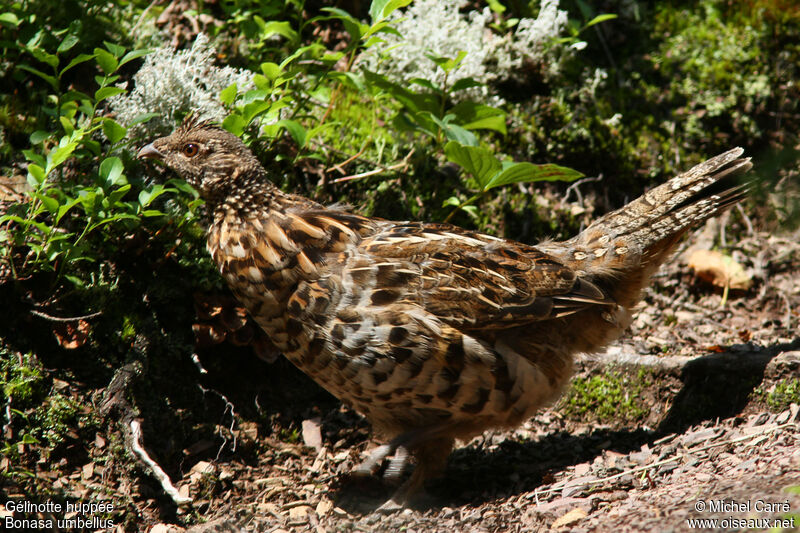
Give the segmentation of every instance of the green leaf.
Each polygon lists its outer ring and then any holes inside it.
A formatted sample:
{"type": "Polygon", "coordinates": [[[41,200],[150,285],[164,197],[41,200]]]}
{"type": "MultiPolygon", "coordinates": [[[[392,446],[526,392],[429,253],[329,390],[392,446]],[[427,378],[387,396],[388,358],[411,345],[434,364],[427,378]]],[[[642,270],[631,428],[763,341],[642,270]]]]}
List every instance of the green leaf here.
{"type": "Polygon", "coordinates": [[[57,49],[57,53],[62,53],[67,51],[71,49],[73,46],[79,42],[79,37],[75,34],[69,34],[59,45],[57,49]]]}
{"type": "Polygon", "coordinates": [[[298,146],[302,148],[305,144],[307,137],[307,132],[304,127],[294,120],[285,119],[278,121],[277,124],[284,127],[290,134],[298,146]]]}
{"type": "Polygon", "coordinates": [[[45,74],[39,70],[29,66],[30,65],[22,64],[17,66],[17,68],[31,73],[39,77],[48,83],[52,87],[57,91],[59,83],[57,78],[53,76],[45,74]]]}
{"type": "Polygon", "coordinates": [[[572,181],[584,176],[582,173],[572,169],[553,164],[536,165],[528,162],[520,162],[516,163],[505,163],[502,171],[496,174],[484,187],[485,191],[495,187],[516,183],[542,181],[572,181]]]}
{"type": "Polygon", "coordinates": [[[327,75],[332,79],[340,81],[347,86],[361,92],[365,91],[366,87],[363,76],[361,76],[353,72],[331,72],[327,75]]]}
{"type": "Polygon", "coordinates": [[[168,191],[163,185],[159,184],[153,186],[150,190],[143,190],[139,193],[138,200],[142,208],[146,207],[154,200],[159,196],[164,193],[168,191]]]}
{"type": "Polygon", "coordinates": [[[465,146],[455,141],[451,141],[446,144],[444,151],[448,160],[457,164],[474,177],[476,181],[482,189],[486,190],[486,186],[497,173],[501,171],[502,167],[501,163],[495,158],[491,150],[482,147],[472,146],[465,146]]]}
{"type": "Polygon", "coordinates": [[[65,142],[66,137],[61,140],[59,147],[48,154],[48,159],[47,172],[48,174],[55,168],[62,164],[67,159],[68,159],[77,147],[78,143],[76,142],[65,142]]]}
{"type": "Polygon", "coordinates": [[[487,2],[489,6],[492,11],[498,14],[502,14],[506,11],[506,7],[498,0],[487,0],[487,2]]]}
{"type": "Polygon", "coordinates": [[[280,76],[283,72],[281,67],[275,63],[271,62],[265,62],[260,65],[261,72],[271,81],[275,79],[280,76]]]}
{"type": "Polygon", "coordinates": [[[237,136],[241,136],[248,124],[242,116],[238,113],[233,113],[225,118],[222,122],[222,126],[224,129],[237,136]]]}
{"type": "Polygon", "coordinates": [[[476,137],[474,134],[460,126],[452,123],[452,119],[455,118],[453,114],[448,114],[443,120],[430,113],[420,113],[420,115],[425,115],[437,125],[441,128],[447,138],[452,141],[455,141],[463,145],[477,146],[478,142],[476,137]]]}
{"type": "Polygon", "coordinates": [[[461,202],[458,197],[452,196],[448,198],[443,202],[442,207],[453,206],[457,206],[461,205],[461,202]]]}
{"type": "Polygon", "coordinates": [[[230,106],[234,101],[236,97],[237,93],[237,86],[235,82],[221,91],[219,97],[221,102],[225,105],[230,106]]]}
{"type": "Polygon", "coordinates": [[[466,51],[460,50],[455,58],[450,58],[439,56],[432,54],[426,54],[426,56],[437,64],[441,68],[446,72],[449,72],[455,69],[463,60],[466,57],[467,53],[466,51]]]}
{"type": "Polygon", "coordinates": [[[441,89],[435,84],[431,81],[423,78],[413,78],[407,82],[410,84],[418,85],[424,87],[434,92],[441,92],[441,89]]]}
{"type": "Polygon", "coordinates": [[[37,130],[30,135],[29,139],[32,145],[36,145],[41,144],[45,140],[51,136],[50,132],[45,131],[41,130],[37,130]]]}
{"type": "Polygon", "coordinates": [[[108,118],[105,118],[102,125],[103,131],[110,143],[115,144],[122,140],[127,133],[127,129],[112,119],[108,118]]]}
{"type": "Polygon", "coordinates": [[[40,200],[43,206],[51,213],[56,213],[59,207],[59,203],[57,199],[50,196],[44,195],[46,194],[33,193],[34,197],[40,200]]]}
{"type": "Polygon", "coordinates": [[[33,177],[33,183],[31,183],[31,179],[28,179],[28,182],[31,186],[36,187],[43,182],[46,176],[44,169],[43,167],[37,164],[32,163],[27,166],[28,174],[29,178],[33,177]]]}
{"type": "Polygon", "coordinates": [[[369,14],[373,23],[384,19],[394,11],[399,8],[405,7],[411,3],[411,0],[373,0],[369,9],[369,14]]]}
{"type": "Polygon", "coordinates": [[[72,120],[67,116],[63,115],[59,117],[59,121],[66,134],[71,135],[74,130],[74,124],[72,120]]]}
{"type": "Polygon", "coordinates": [[[262,29],[261,39],[267,39],[273,35],[280,35],[292,42],[298,41],[298,34],[291,27],[288,21],[271,21],[266,23],[262,29]]]}
{"type": "Polygon", "coordinates": [[[9,25],[15,27],[19,25],[20,21],[18,17],[14,13],[8,12],[0,13],[0,23],[9,25]]]}
{"type": "Polygon", "coordinates": [[[118,68],[131,61],[140,57],[150,54],[154,50],[150,49],[136,49],[138,50],[133,50],[124,55],[120,61],[119,60],[118,68]]]}
{"type": "Polygon", "coordinates": [[[464,101],[451,108],[449,112],[456,116],[458,124],[463,128],[468,130],[483,129],[487,129],[497,131],[505,135],[506,133],[505,112],[500,109],[469,101],[464,101]]]}
{"type": "Polygon", "coordinates": [[[99,174],[107,186],[123,185],[127,183],[127,180],[123,174],[124,167],[122,162],[119,157],[111,156],[102,161],[99,168],[99,174]]]}
{"type": "Polygon", "coordinates": [[[59,60],[55,54],[51,54],[38,47],[28,47],[28,51],[38,60],[43,62],[49,65],[50,67],[55,68],[58,66],[59,60]]]}
{"type": "Polygon", "coordinates": [[[145,113],[138,115],[130,122],[129,127],[131,127],[138,124],[147,122],[152,119],[160,115],[159,113],[151,112],[149,113],[145,113]]]}
{"type": "Polygon", "coordinates": [[[101,68],[106,74],[111,74],[117,69],[118,65],[118,61],[116,57],[111,53],[106,50],[99,48],[95,48],[94,51],[98,64],[101,68]]]}
{"type": "Polygon", "coordinates": [[[451,92],[456,92],[474,87],[483,86],[484,84],[475,80],[472,78],[463,78],[456,81],[451,88],[451,92]]]}
{"type": "Polygon", "coordinates": [[[55,223],[58,224],[65,214],[80,201],[79,198],[70,198],[66,203],[59,206],[55,219],[55,223]]]}
{"type": "Polygon", "coordinates": [[[332,17],[326,17],[340,20],[344,26],[346,31],[350,35],[352,42],[356,42],[360,40],[363,35],[369,28],[367,25],[361,23],[344,10],[337,8],[326,7],[320,10],[332,13],[332,17]]]}
{"type": "Polygon", "coordinates": [[[121,57],[125,52],[125,48],[119,45],[112,43],[108,41],[104,41],[104,44],[109,51],[117,58],[121,57]]]}
{"type": "Polygon", "coordinates": [[[63,76],[65,72],[66,72],[75,66],[79,64],[95,58],[95,54],[88,54],[82,53],[74,58],[60,71],[59,76],[63,76]]]}
{"type": "Polygon", "coordinates": [[[113,206],[115,204],[131,189],[131,184],[126,184],[111,192],[108,196],[109,205],[113,206]]]}
{"type": "Polygon", "coordinates": [[[95,97],[96,103],[106,99],[126,92],[126,90],[122,88],[118,87],[112,87],[108,86],[106,87],[102,87],[95,92],[95,97]]]}
{"type": "Polygon", "coordinates": [[[600,14],[595,17],[583,27],[585,29],[605,21],[615,19],[619,16],[615,14],[600,14]]]}
{"type": "Polygon", "coordinates": [[[42,167],[46,166],[46,161],[44,157],[40,154],[31,150],[27,149],[25,150],[21,150],[26,159],[42,167]]]}

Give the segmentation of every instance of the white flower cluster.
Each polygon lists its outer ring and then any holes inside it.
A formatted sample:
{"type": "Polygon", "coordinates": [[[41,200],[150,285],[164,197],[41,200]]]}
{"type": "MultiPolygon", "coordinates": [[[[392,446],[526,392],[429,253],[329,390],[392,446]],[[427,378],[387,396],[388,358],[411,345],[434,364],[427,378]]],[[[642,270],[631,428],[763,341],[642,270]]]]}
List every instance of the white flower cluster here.
{"type": "Polygon", "coordinates": [[[548,63],[546,46],[559,36],[567,24],[567,12],[558,9],[560,0],[542,0],[539,15],[534,19],[521,19],[513,33],[503,36],[493,33],[488,26],[493,20],[489,7],[462,15],[458,10],[464,2],[460,0],[417,0],[403,12],[395,12],[392,16],[399,20],[393,25],[400,35],[382,34],[383,42],[370,47],[360,58],[363,67],[385,75],[394,81],[407,82],[415,78],[423,78],[441,86],[445,79],[445,72],[425,56],[432,54],[439,57],[456,58],[461,50],[467,53],[459,66],[447,76],[448,86],[463,78],[471,78],[484,84],[513,77],[526,57],[548,63]]]}
{"type": "Polygon", "coordinates": [[[143,124],[135,126],[129,132],[129,136],[164,134],[172,130],[177,116],[192,111],[205,119],[221,120],[227,114],[219,99],[219,93],[234,82],[240,92],[254,88],[252,72],[230,67],[218,67],[213,64],[215,51],[204,34],[199,34],[190,49],[181,51],[162,47],[147,56],[142,67],[133,77],[135,88],[128,94],[123,94],[110,99],[110,107],[116,113],[118,121],[127,126],[144,113],[158,113],[158,116],[143,124]]]}

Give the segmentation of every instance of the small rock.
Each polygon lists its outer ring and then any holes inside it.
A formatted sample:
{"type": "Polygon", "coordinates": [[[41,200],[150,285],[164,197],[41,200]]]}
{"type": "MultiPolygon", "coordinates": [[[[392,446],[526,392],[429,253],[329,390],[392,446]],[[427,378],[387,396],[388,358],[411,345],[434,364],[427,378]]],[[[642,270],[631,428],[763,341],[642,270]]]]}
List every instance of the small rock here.
{"type": "Polygon", "coordinates": [[[314,511],[310,506],[304,505],[299,505],[301,506],[294,507],[289,510],[289,518],[292,520],[297,520],[305,518],[308,514],[314,511]]]}
{"type": "Polygon", "coordinates": [[[753,427],[762,425],[766,423],[769,419],[769,413],[762,413],[758,414],[752,415],[744,427],[753,427]]]}
{"type": "Polygon", "coordinates": [[[591,470],[591,466],[587,463],[583,463],[575,466],[575,471],[574,471],[576,476],[584,476],[590,472],[591,470]]]}
{"type": "Polygon", "coordinates": [[[630,460],[638,464],[643,465],[648,464],[653,457],[653,453],[648,449],[643,449],[638,452],[633,452],[629,454],[630,460]]]}
{"type": "Polygon", "coordinates": [[[177,533],[185,531],[185,529],[175,525],[169,524],[160,523],[153,526],[149,531],[149,533],[177,533]]]}
{"type": "Polygon", "coordinates": [[[707,473],[699,472],[701,473],[696,473],[694,477],[696,481],[703,482],[707,482],[712,480],[713,476],[707,473]]]}
{"type": "Polygon", "coordinates": [[[317,418],[309,419],[302,421],[302,434],[304,443],[308,446],[318,450],[322,447],[321,424],[321,419],[317,417],[317,418]]]}
{"type": "Polygon", "coordinates": [[[568,497],[564,498],[558,498],[549,502],[539,504],[535,506],[534,511],[540,514],[548,514],[556,511],[560,511],[563,507],[578,508],[583,509],[588,512],[592,507],[592,502],[590,498],[581,498],[568,497]]]}
{"type": "Polygon", "coordinates": [[[800,465],[800,449],[797,449],[792,453],[791,458],[791,462],[795,464],[800,465]]]}
{"type": "Polygon", "coordinates": [[[587,517],[588,516],[587,512],[579,508],[575,508],[570,511],[556,520],[552,523],[551,527],[555,529],[558,528],[571,525],[587,517]]]}
{"type": "Polygon", "coordinates": [[[682,443],[686,446],[691,446],[695,444],[709,440],[719,435],[723,430],[711,427],[688,433],[682,436],[681,439],[682,443]]]}
{"type": "Polygon", "coordinates": [[[315,511],[319,516],[323,516],[330,512],[333,508],[333,504],[328,498],[323,498],[317,505],[315,511]]]}
{"type": "Polygon", "coordinates": [[[214,465],[207,461],[200,461],[191,468],[190,472],[195,473],[205,474],[209,474],[214,473],[216,469],[214,465]]]}

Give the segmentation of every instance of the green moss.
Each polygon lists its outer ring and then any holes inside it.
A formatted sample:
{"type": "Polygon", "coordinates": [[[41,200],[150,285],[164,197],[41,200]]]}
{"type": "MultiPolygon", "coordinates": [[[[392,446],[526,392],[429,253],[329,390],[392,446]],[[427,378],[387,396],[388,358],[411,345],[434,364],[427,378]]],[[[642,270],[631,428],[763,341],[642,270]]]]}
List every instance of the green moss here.
{"type": "Polygon", "coordinates": [[[643,368],[635,375],[615,370],[609,370],[599,375],[588,378],[576,378],[572,383],[572,387],[561,402],[561,408],[568,416],[578,416],[583,418],[588,415],[602,422],[641,420],[650,410],[644,401],[640,399],[640,394],[653,380],[643,368]]]}
{"type": "Polygon", "coordinates": [[[46,377],[40,363],[33,354],[29,353],[25,355],[12,353],[3,349],[0,353],[0,385],[3,389],[4,397],[4,402],[9,404],[16,409],[22,409],[39,404],[46,393],[46,377]]]}
{"type": "Polygon", "coordinates": [[[784,410],[792,403],[800,403],[800,378],[782,380],[777,383],[772,391],[766,394],[766,402],[770,410],[774,412],[779,412],[784,410]]]}

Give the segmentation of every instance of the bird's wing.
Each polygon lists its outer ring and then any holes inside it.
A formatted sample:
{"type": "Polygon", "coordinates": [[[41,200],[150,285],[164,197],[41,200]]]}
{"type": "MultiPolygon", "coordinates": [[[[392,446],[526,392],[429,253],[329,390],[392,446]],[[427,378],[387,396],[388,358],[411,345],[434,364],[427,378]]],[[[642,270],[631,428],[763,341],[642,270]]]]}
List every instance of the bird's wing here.
{"type": "Polygon", "coordinates": [[[379,306],[396,302],[417,305],[444,323],[462,330],[504,329],[536,321],[551,319],[574,313],[591,306],[614,304],[601,289],[555,258],[533,247],[467,231],[445,224],[398,223],[386,225],[383,230],[362,241],[358,247],[359,253],[350,256],[342,268],[342,283],[351,283],[363,296],[360,305],[379,306]]]}

